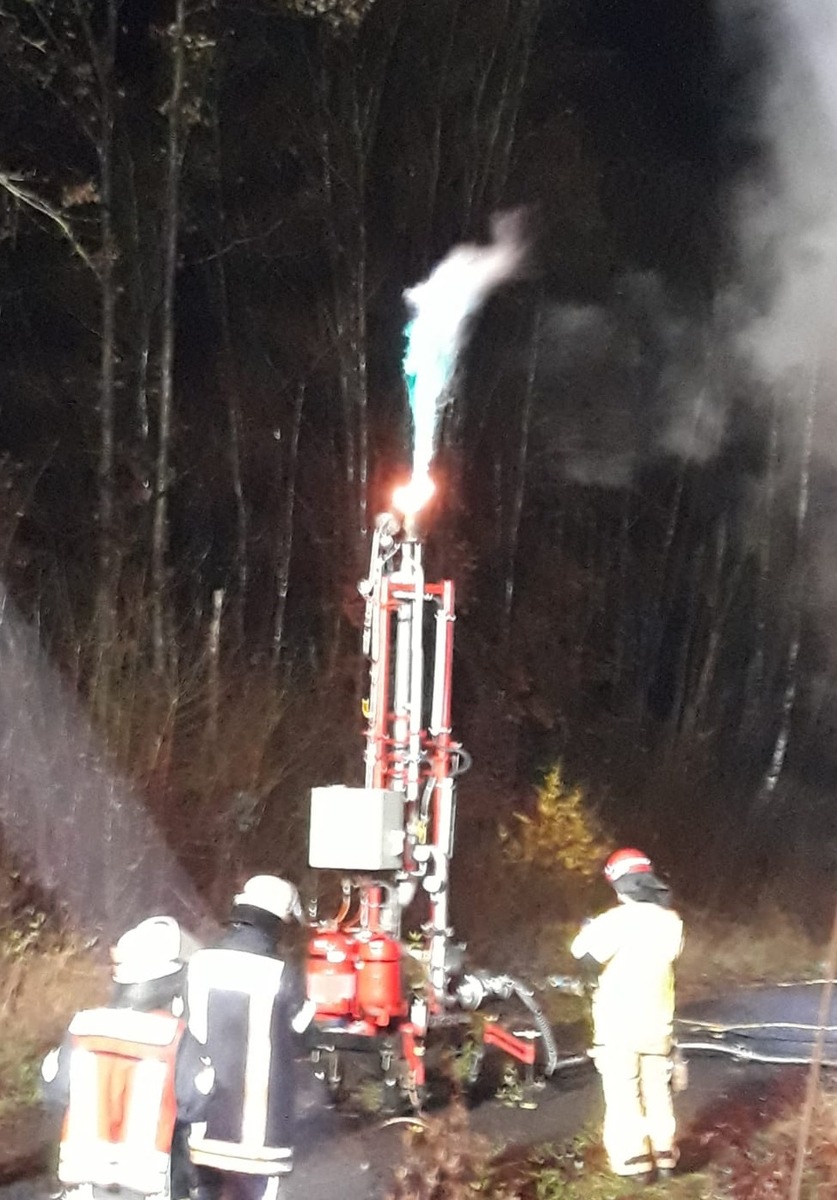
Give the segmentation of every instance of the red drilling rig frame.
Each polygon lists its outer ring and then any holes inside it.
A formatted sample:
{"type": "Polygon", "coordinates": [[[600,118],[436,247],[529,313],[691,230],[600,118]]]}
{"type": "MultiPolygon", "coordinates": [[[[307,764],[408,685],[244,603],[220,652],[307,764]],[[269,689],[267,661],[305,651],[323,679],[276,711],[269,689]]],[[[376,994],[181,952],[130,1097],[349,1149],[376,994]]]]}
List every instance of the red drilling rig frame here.
{"type": "Polygon", "coordinates": [[[457,778],[469,767],[470,758],[451,733],[455,592],[453,581],[429,582],[425,579],[422,543],[413,519],[384,514],[375,521],[369,575],[358,587],[366,602],[363,648],[369,663],[369,692],[362,708],[366,724],[364,787],[329,786],[312,790],[308,861],[312,867],[342,872],[343,902],[334,919],[311,924],[308,960],[308,992],[318,1007],[310,1042],[317,1070],[337,1093],[344,1079],[340,1061],[347,1052],[373,1049],[379,1056],[385,1084],[417,1105],[425,1082],[425,1048],[429,1032],[456,1013],[474,1009],[488,999],[519,998],[534,1018],[536,1029],[518,1035],[488,1023],[485,1040],[532,1069],[535,1039],[543,1042],[546,1074],[555,1066],[555,1050],[551,1032],[529,989],[509,976],[466,971],[449,922],[449,878],[454,846],[457,778]],[[425,894],[430,916],[409,946],[402,939],[402,918],[420,890],[425,894]],[[426,680],[425,637],[429,613],[434,627],[430,679],[426,680]],[[420,967],[420,979],[411,979],[409,967],[420,967]]]}

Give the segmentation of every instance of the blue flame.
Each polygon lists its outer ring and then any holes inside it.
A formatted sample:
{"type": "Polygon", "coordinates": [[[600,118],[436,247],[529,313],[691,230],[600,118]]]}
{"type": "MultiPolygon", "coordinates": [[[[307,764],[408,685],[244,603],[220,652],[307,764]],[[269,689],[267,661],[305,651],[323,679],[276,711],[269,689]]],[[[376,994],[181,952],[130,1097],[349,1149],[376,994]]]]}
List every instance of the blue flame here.
{"type": "Polygon", "coordinates": [[[414,475],[421,478],[427,474],[435,449],[438,428],[444,408],[446,392],[455,368],[457,356],[457,343],[451,337],[436,339],[438,332],[416,316],[406,326],[405,333],[407,344],[403,360],[403,368],[412,418],[413,434],[412,457],[414,475]],[[427,337],[429,331],[435,336],[427,337]]]}
{"type": "Polygon", "coordinates": [[[435,451],[442,416],[450,397],[450,389],[458,358],[467,336],[471,319],[493,289],[519,273],[526,251],[520,235],[520,214],[507,214],[492,221],[492,241],[485,245],[466,244],[455,247],[433,270],[427,279],[405,292],[405,298],[414,312],[405,329],[406,344],[403,366],[413,424],[412,466],[414,479],[429,478],[429,467],[435,451]]]}

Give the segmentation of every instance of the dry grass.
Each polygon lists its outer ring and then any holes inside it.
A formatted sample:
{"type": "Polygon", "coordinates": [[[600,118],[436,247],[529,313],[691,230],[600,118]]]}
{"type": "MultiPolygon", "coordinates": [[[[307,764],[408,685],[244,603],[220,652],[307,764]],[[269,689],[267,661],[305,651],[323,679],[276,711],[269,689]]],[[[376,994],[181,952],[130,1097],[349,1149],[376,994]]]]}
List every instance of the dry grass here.
{"type": "Polygon", "coordinates": [[[473,1132],[466,1109],[456,1102],[442,1115],[425,1118],[423,1128],[409,1130],[403,1137],[403,1160],[396,1169],[388,1200],[471,1200],[476,1194],[488,1200],[623,1200],[640,1194],[652,1200],[665,1196],[672,1200],[707,1200],[709,1177],[705,1174],[684,1176],[650,1187],[612,1176],[606,1168],[603,1149],[596,1141],[583,1135],[568,1143],[533,1147],[513,1146],[497,1152],[486,1139],[473,1132]]]}
{"type": "MultiPolygon", "coordinates": [[[[595,1136],[580,1135],[570,1142],[530,1147],[513,1146],[498,1152],[471,1129],[467,1111],[457,1103],[441,1116],[426,1118],[423,1128],[404,1135],[402,1164],[397,1168],[388,1200],[464,1200],[477,1194],[488,1200],[626,1200],[639,1195],[658,1200],[786,1200],[796,1160],[799,1113],[805,1086],[805,1071],[793,1069],[778,1076],[767,1090],[743,1090],[715,1104],[684,1139],[681,1174],[650,1187],[614,1176],[607,1170],[603,1149],[595,1136]]],[[[830,1200],[837,1195],[837,1092],[825,1089],[819,1098],[805,1154],[801,1200],[830,1200]]]]}
{"type": "MultiPolygon", "coordinates": [[[[766,904],[747,921],[727,919],[699,912],[684,912],[685,948],[677,969],[678,998],[682,1001],[718,994],[738,986],[821,977],[826,951],[825,943],[815,940],[796,919],[766,904]]],[[[563,920],[544,923],[533,945],[527,945],[528,964],[516,963],[514,967],[532,979],[543,978],[553,973],[573,975],[578,967],[568,950],[579,925],[563,920]]],[[[563,1009],[558,1005],[555,1019],[563,1009]]]]}
{"type": "MultiPolygon", "coordinates": [[[[695,1131],[712,1183],[711,1196],[731,1200],[783,1200],[787,1197],[797,1160],[800,1113],[806,1082],[806,1070],[789,1070],[778,1077],[769,1092],[754,1104],[731,1099],[714,1107],[709,1125],[703,1131],[695,1131]]],[[[837,1094],[832,1081],[821,1088],[804,1153],[800,1200],[829,1200],[837,1195],[837,1094]]]]}
{"type": "Polygon", "coordinates": [[[727,920],[701,914],[685,914],[686,934],[684,951],[677,971],[678,995],[681,1001],[719,993],[736,986],[816,978],[821,975],[826,946],[813,939],[796,920],[775,908],[767,906],[758,912],[748,922],[727,920]]]}
{"type": "Polygon", "coordinates": [[[47,1050],[60,1041],[73,1013],[79,1009],[102,1000],[108,991],[108,970],[91,952],[71,937],[45,934],[36,929],[0,930],[0,1022],[4,1033],[0,1044],[0,1120],[6,1119],[22,1106],[34,1104],[37,1100],[40,1059],[47,1050]]]}
{"type": "Polygon", "coordinates": [[[394,1183],[387,1200],[464,1200],[478,1193],[500,1200],[511,1195],[501,1188],[494,1188],[490,1173],[491,1149],[489,1142],[471,1129],[468,1113],[461,1101],[455,1101],[442,1115],[425,1118],[423,1126],[409,1129],[404,1136],[405,1153],[402,1163],[396,1168],[394,1183]]]}

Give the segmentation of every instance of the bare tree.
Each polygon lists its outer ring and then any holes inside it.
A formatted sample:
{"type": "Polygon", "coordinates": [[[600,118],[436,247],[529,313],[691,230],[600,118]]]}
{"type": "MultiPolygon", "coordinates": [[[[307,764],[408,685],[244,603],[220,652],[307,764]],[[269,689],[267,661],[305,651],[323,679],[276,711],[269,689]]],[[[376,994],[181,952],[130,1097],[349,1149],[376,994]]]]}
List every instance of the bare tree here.
{"type": "Polygon", "coordinates": [[[528,454],[538,361],[542,331],[543,303],[536,308],[531,334],[518,421],[518,439],[512,471],[511,494],[506,518],[502,549],[504,566],[503,573],[503,640],[507,654],[510,643],[515,592],[519,534],[525,496],[528,465],[528,454]]]}
{"type": "Polygon", "coordinates": [[[808,575],[805,566],[806,537],[811,485],[811,469],[819,386],[819,360],[812,364],[806,389],[802,441],[798,471],[795,517],[795,540],[790,593],[790,626],[787,634],[784,684],[772,752],[763,776],[760,789],[754,805],[754,814],[762,813],[768,808],[777,788],[785,764],[791,733],[799,685],[799,662],[803,625],[803,610],[808,575]]]}
{"type": "Polygon", "coordinates": [[[274,575],[275,579],[275,598],[273,622],[273,646],[272,657],[274,666],[278,666],[281,660],[285,623],[285,617],[290,577],[290,567],[293,544],[299,438],[305,394],[305,385],[300,383],[296,390],[289,430],[285,438],[281,439],[281,430],[276,430],[281,449],[280,519],[277,533],[274,575]]]}
{"type": "Polygon", "coordinates": [[[0,187],[59,231],[73,252],[91,271],[99,294],[99,349],[97,486],[98,564],[94,628],[95,653],[91,689],[101,718],[108,709],[107,651],[116,633],[117,552],[115,541],[115,401],[117,348],[118,252],[114,221],[115,129],[117,115],[116,50],[121,0],[106,0],[102,10],[103,20],[95,20],[93,0],[75,0],[67,7],[48,0],[22,4],[9,0],[0,12],[0,18],[10,36],[3,45],[14,48],[13,62],[8,65],[49,96],[62,120],[71,124],[95,155],[96,171],[92,178],[84,178],[84,166],[68,173],[58,200],[50,200],[48,184],[33,187],[20,173],[0,172],[0,187]],[[91,231],[90,212],[97,214],[91,231]]]}
{"type": "Polygon", "coordinates": [[[181,218],[181,184],[189,131],[202,120],[201,103],[214,45],[213,41],[200,32],[187,30],[188,0],[176,0],[173,21],[167,31],[171,66],[170,87],[166,105],[167,125],[162,233],[160,372],[151,546],[152,659],[155,673],[159,676],[175,662],[176,647],[170,626],[170,603],[168,569],[169,523],[169,499],[173,476],[173,430],[175,391],[175,354],[176,332],[175,307],[181,218]]]}
{"type": "Polygon", "coordinates": [[[337,381],[343,418],[344,466],[351,562],[359,561],[368,526],[369,449],[367,312],[369,300],[369,259],[367,219],[369,161],[379,132],[378,117],[387,65],[398,31],[398,18],[386,21],[379,37],[368,46],[357,39],[338,38],[324,28],[319,41],[319,60],[313,69],[326,237],[331,267],[331,299],[327,319],[337,358],[337,381]]]}
{"type": "Polygon", "coordinates": [[[168,601],[167,553],[168,549],[168,508],[170,487],[172,420],[174,396],[175,297],[180,209],[180,181],[185,145],[185,134],[183,105],[186,46],[186,0],[176,0],[174,21],[170,29],[172,70],[168,110],[167,164],[164,207],[161,360],[153,525],[151,552],[152,586],[152,647],[155,674],[162,675],[169,663],[169,631],[166,626],[168,601]]]}

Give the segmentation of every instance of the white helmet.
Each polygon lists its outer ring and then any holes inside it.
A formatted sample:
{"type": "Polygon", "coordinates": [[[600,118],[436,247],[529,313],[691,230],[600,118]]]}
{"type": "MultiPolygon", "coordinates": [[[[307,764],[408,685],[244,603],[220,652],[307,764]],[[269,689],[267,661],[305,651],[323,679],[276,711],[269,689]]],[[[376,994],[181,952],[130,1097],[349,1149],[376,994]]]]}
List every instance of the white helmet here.
{"type": "Polygon", "coordinates": [[[297,888],[287,880],[271,875],[259,875],[247,880],[242,891],[234,897],[233,904],[247,906],[262,910],[286,922],[292,919],[302,920],[302,906],[297,888]]]}
{"type": "Polygon", "coordinates": [[[179,971],[184,965],[182,957],[182,936],[179,924],[175,919],[167,916],[157,916],[145,920],[122,935],[111,952],[114,982],[122,984],[137,984],[167,977],[179,971]]]}

